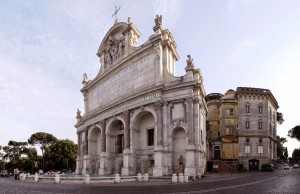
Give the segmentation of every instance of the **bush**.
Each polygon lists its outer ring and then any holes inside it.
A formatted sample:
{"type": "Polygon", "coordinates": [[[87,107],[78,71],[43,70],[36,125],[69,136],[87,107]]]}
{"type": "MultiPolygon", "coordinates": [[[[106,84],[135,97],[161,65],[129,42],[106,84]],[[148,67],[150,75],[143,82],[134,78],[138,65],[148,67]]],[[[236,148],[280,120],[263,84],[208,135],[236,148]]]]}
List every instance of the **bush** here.
{"type": "Polygon", "coordinates": [[[273,168],[271,164],[263,164],[261,167],[261,171],[265,172],[269,172],[273,171],[273,168]]]}
{"type": "Polygon", "coordinates": [[[243,172],[244,170],[244,165],[242,164],[238,164],[238,172],[243,172]]]}
{"type": "Polygon", "coordinates": [[[213,162],[212,161],[208,161],[207,164],[207,172],[212,172],[213,170],[213,162]]]}

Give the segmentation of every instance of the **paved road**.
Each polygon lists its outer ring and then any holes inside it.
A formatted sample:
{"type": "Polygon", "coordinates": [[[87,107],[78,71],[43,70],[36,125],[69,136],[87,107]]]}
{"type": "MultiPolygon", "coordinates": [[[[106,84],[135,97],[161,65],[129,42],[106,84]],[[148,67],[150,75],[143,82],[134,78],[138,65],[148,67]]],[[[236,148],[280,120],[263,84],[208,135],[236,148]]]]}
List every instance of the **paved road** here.
{"type": "Polygon", "coordinates": [[[288,170],[278,170],[274,172],[264,173],[260,172],[235,174],[209,175],[199,180],[193,182],[182,184],[172,184],[168,181],[162,182],[138,183],[105,184],[92,184],[88,185],[80,184],[65,184],[43,183],[24,182],[15,180],[12,178],[0,178],[0,193],[24,194],[33,193],[41,194],[64,193],[76,193],[80,194],[82,193],[86,194],[93,193],[111,193],[132,194],[136,193],[141,194],[154,194],[158,193],[179,194],[215,193],[246,194],[261,193],[263,194],[268,193],[272,194],[276,193],[280,194],[285,193],[291,194],[296,193],[300,193],[300,169],[292,169],[288,170]]]}

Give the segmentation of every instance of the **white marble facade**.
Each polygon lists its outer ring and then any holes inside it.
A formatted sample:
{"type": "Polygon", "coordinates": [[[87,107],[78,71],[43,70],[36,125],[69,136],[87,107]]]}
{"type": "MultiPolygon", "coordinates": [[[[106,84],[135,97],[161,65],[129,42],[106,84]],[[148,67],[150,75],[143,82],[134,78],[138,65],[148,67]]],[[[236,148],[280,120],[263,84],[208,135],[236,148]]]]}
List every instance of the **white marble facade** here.
{"type": "Polygon", "coordinates": [[[175,77],[175,63],[179,58],[173,36],[167,29],[162,29],[162,17],[158,15],[155,19],[154,33],[142,46],[136,46],[140,33],[131,21],[115,23],[107,33],[102,42],[97,53],[100,59],[101,67],[97,76],[90,81],[85,73],[84,75],[82,92],[84,97],[84,114],[77,112],[77,118],[78,150],[79,154],[77,160],[76,174],[98,174],[105,175],[109,174],[134,175],[138,173],[147,173],[153,176],[170,175],[174,173],[183,172],[188,175],[198,177],[204,173],[206,153],[206,117],[207,109],[205,101],[205,91],[203,85],[203,79],[199,69],[195,69],[193,59],[188,55],[185,76],[175,77]]]}

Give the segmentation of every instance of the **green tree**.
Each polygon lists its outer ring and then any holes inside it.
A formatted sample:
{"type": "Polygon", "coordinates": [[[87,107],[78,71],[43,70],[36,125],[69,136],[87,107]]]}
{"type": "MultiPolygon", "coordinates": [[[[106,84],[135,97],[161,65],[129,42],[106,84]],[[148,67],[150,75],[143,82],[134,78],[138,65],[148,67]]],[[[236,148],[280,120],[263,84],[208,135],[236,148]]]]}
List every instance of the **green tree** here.
{"type": "Polygon", "coordinates": [[[283,114],[281,112],[277,112],[277,120],[278,124],[280,124],[281,125],[284,121],[283,114]]]}
{"type": "MultiPolygon", "coordinates": [[[[28,142],[29,144],[34,146],[35,145],[39,145],[40,149],[41,149],[43,158],[44,159],[44,153],[45,149],[52,144],[57,141],[57,138],[51,134],[43,132],[38,132],[36,133],[31,135],[31,136],[28,140],[28,142]]],[[[44,169],[44,160],[43,161],[43,171],[44,169]]]]}
{"type": "Polygon", "coordinates": [[[24,155],[27,148],[27,142],[18,142],[11,140],[8,142],[8,146],[4,146],[3,148],[4,152],[5,152],[4,157],[9,159],[9,160],[13,162],[17,162],[20,158],[23,153],[24,155]]]}
{"type": "Polygon", "coordinates": [[[4,164],[5,166],[4,162],[5,162],[3,158],[3,154],[4,155],[1,150],[2,150],[2,146],[0,144],[0,161],[3,162],[3,168],[0,168],[1,170],[4,169],[4,164]]]}
{"type": "Polygon", "coordinates": [[[285,147],[284,158],[287,159],[288,159],[288,151],[287,147],[285,147]]]}
{"type": "Polygon", "coordinates": [[[37,167],[38,161],[37,152],[36,148],[32,147],[31,147],[24,149],[24,155],[27,155],[25,156],[20,158],[20,164],[19,164],[22,168],[24,170],[32,173],[36,172],[38,168],[37,167]]]}
{"type": "Polygon", "coordinates": [[[300,158],[300,147],[298,150],[297,148],[293,150],[292,157],[295,158],[300,158]]]}
{"type": "Polygon", "coordinates": [[[290,130],[288,132],[288,136],[292,138],[296,138],[299,142],[300,140],[300,125],[296,126],[290,130]]]}
{"type": "Polygon", "coordinates": [[[2,150],[1,152],[2,149],[2,146],[0,144],[0,156],[1,160],[3,156],[2,150]]]}
{"type": "Polygon", "coordinates": [[[28,146],[27,142],[18,142],[11,140],[8,143],[8,145],[3,147],[3,150],[5,153],[3,157],[5,159],[9,159],[10,163],[9,161],[8,167],[10,167],[10,171],[12,168],[19,167],[20,167],[20,159],[23,154],[26,154],[27,144],[28,146]]]}
{"type": "Polygon", "coordinates": [[[58,140],[51,145],[47,148],[45,154],[45,158],[47,161],[47,166],[48,168],[65,169],[70,169],[74,170],[76,166],[77,150],[77,145],[72,141],[68,139],[64,139],[66,140],[58,140]]]}
{"type": "Polygon", "coordinates": [[[39,133],[32,134],[28,141],[29,144],[34,146],[35,145],[39,145],[40,148],[42,152],[43,157],[44,155],[44,150],[50,145],[56,141],[57,141],[57,138],[51,134],[46,133],[42,132],[37,132],[39,133]]]}
{"type": "Polygon", "coordinates": [[[281,160],[286,160],[288,157],[287,149],[286,146],[285,148],[283,144],[287,142],[286,138],[281,137],[277,135],[277,158],[281,160]]]}

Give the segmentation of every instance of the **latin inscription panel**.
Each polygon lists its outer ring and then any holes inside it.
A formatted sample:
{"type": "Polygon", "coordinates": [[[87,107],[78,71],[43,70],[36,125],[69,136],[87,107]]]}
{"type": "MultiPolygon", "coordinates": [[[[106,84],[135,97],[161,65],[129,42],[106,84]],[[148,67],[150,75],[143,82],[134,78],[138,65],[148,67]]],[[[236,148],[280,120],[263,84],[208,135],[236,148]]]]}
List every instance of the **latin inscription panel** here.
{"type": "Polygon", "coordinates": [[[92,89],[88,93],[88,108],[90,111],[99,107],[104,107],[118,99],[129,95],[138,89],[149,86],[155,83],[155,53],[149,53],[144,55],[136,60],[132,60],[134,61],[124,64],[124,68],[122,68],[118,71],[108,78],[102,81],[99,85],[92,89]]]}

